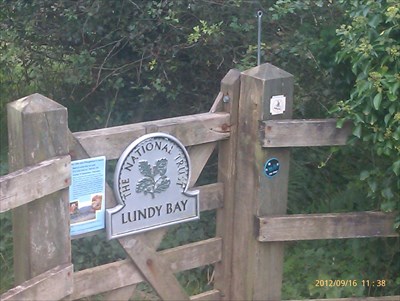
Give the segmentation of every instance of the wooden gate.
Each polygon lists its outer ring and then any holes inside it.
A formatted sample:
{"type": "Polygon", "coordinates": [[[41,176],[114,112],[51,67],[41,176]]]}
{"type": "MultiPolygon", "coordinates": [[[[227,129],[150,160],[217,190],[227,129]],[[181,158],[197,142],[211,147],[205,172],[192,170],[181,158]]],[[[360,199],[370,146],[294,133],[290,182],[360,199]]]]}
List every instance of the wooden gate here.
{"type": "MultiPolygon", "coordinates": [[[[1,178],[1,212],[13,210],[14,259],[16,287],[1,296],[1,300],[74,300],[99,294],[103,295],[102,300],[128,300],[133,294],[138,283],[145,281],[151,285],[162,300],[281,300],[281,294],[284,241],[296,240],[381,236],[397,236],[392,229],[393,215],[371,212],[317,215],[286,215],[290,146],[344,145],[350,129],[336,129],[334,120],[291,120],[293,97],[293,76],[267,63],[241,73],[236,70],[230,70],[221,83],[221,89],[210,111],[206,113],[76,133],[71,133],[68,128],[66,108],[38,93],[13,102],[8,107],[10,162],[11,173],[1,178]],[[194,188],[200,190],[200,210],[217,210],[216,237],[163,251],[156,250],[166,232],[166,228],[117,239],[129,257],[124,260],[73,273],[69,230],[68,189],[70,182],[70,161],[103,155],[109,160],[117,159],[130,142],[143,135],[151,132],[164,132],[177,137],[188,149],[192,167],[192,174],[189,188],[193,187],[214,149],[218,146],[218,182],[194,188]],[[215,275],[212,290],[193,296],[188,296],[178,282],[174,273],[214,263],[215,275]],[[272,158],[279,162],[279,172],[273,177],[266,176],[264,170],[266,161],[272,158]],[[277,114],[272,114],[271,98],[280,95],[285,97],[285,107],[277,114]]],[[[107,208],[116,204],[111,188],[106,186],[107,208]]],[[[395,296],[361,300],[398,300],[399,296],[395,296]]]]}

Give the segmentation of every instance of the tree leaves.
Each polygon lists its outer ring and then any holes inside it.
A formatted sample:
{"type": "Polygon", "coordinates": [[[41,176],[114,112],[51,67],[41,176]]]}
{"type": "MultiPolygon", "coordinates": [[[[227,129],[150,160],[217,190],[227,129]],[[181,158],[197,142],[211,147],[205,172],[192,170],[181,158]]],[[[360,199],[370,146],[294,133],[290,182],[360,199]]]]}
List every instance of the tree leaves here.
{"type": "Polygon", "coordinates": [[[164,176],[167,170],[167,163],[168,163],[167,159],[163,158],[158,160],[157,161],[155,165],[156,172],[160,174],[162,176],[164,176]]]}
{"type": "Polygon", "coordinates": [[[147,195],[147,193],[150,193],[154,199],[154,181],[152,178],[148,177],[140,179],[136,185],[136,192],[139,193],[144,192],[145,195],[147,195]]]}
{"type": "Polygon", "coordinates": [[[144,193],[145,195],[150,194],[154,200],[155,196],[155,193],[160,193],[167,190],[170,185],[170,179],[165,175],[167,171],[168,160],[164,158],[157,160],[154,166],[151,166],[147,160],[139,161],[139,170],[141,174],[145,176],[144,178],[140,179],[136,185],[136,193],[144,193]],[[161,175],[157,180],[156,175],[161,175]]]}
{"type": "Polygon", "coordinates": [[[382,100],[382,93],[377,93],[374,98],[373,101],[374,108],[377,110],[379,110],[382,100]]]}
{"type": "Polygon", "coordinates": [[[149,177],[153,177],[153,174],[152,169],[150,165],[147,160],[146,162],[145,160],[139,162],[139,170],[144,176],[149,177]]]}
{"type": "Polygon", "coordinates": [[[170,183],[170,179],[165,176],[164,176],[159,179],[162,182],[158,182],[157,180],[154,191],[155,193],[159,193],[165,191],[169,187],[170,183]]]}
{"type": "Polygon", "coordinates": [[[348,7],[347,13],[350,18],[347,24],[342,24],[336,31],[341,48],[337,55],[338,61],[347,64],[355,76],[352,89],[347,100],[337,104],[340,119],[352,120],[354,126],[353,135],[362,141],[359,148],[360,157],[371,158],[363,160],[368,167],[364,166],[361,176],[361,180],[370,174],[367,181],[369,197],[386,210],[400,210],[400,182],[398,181],[399,169],[398,159],[400,155],[400,113],[399,91],[400,85],[399,75],[400,65],[400,49],[396,37],[400,32],[400,25],[398,21],[398,13],[400,9],[399,1],[390,0],[388,1],[357,1],[348,7]]]}

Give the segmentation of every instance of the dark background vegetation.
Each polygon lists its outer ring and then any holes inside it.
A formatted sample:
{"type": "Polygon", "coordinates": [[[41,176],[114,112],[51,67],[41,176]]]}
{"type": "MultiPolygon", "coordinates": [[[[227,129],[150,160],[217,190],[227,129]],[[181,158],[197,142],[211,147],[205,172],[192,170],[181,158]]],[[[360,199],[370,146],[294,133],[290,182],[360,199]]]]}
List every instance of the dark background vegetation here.
{"type": "MultiPolygon", "coordinates": [[[[207,111],[218,93],[220,81],[231,67],[243,70],[256,66],[257,10],[263,10],[262,62],[269,62],[295,75],[295,118],[339,117],[338,127],[346,120],[351,120],[355,127],[349,146],[338,148],[302,148],[292,150],[288,214],[372,210],[399,211],[400,139],[399,69],[400,49],[400,4],[395,0],[360,1],[278,0],[253,1],[237,0],[191,0],[152,1],[132,0],[105,1],[97,0],[18,0],[12,1],[0,0],[0,78],[1,174],[7,173],[7,135],[5,106],[9,102],[35,92],[48,96],[68,108],[70,130],[77,131],[207,111]]],[[[288,244],[286,250],[283,295],[285,299],[358,296],[374,296],[400,294],[399,238],[298,242],[288,244]],[[330,288],[315,288],[315,279],[354,279],[360,281],[358,287],[330,288]],[[386,286],[369,288],[360,285],[362,279],[371,280],[386,279],[386,286]]],[[[109,244],[100,235],[73,241],[73,255],[76,270],[123,258],[124,254],[117,243],[109,244]]],[[[213,236],[215,231],[214,213],[203,214],[201,221],[172,228],[160,248],[165,248],[213,236]]],[[[0,219],[0,292],[12,287],[12,240],[10,214],[1,214],[0,219]]],[[[190,293],[197,293],[208,287],[212,266],[179,274],[179,279],[190,293]]],[[[205,183],[216,178],[214,157],[200,180],[205,183]]],[[[114,173],[111,162],[109,173],[114,173]]]]}

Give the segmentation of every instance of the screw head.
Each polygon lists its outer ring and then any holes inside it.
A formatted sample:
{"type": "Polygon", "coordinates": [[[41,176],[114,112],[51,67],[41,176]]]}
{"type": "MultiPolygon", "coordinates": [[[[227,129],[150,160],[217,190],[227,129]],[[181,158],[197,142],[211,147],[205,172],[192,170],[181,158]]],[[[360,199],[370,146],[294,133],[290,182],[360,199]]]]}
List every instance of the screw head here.
{"type": "Polygon", "coordinates": [[[230,101],[230,97],[227,95],[226,94],[223,98],[223,102],[226,103],[228,103],[230,101]]]}

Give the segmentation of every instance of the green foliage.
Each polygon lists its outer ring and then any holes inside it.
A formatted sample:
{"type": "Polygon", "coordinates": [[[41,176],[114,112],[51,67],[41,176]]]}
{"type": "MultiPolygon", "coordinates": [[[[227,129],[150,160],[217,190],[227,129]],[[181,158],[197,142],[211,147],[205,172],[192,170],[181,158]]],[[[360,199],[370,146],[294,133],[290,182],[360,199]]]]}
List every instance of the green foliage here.
{"type": "Polygon", "coordinates": [[[373,209],[372,204],[365,202],[367,196],[358,183],[353,181],[354,177],[352,171],[357,168],[359,161],[357,157],[348,155],[348,160],[343,161],[342,157],[338,156],[327,147],[315,147],[306,149],[298,148],[293,149],[290,170],[290,177],[288,195],[288,214],[307,213],[334,213],[358,211],[369,210],[373,209]]]}
{"type": "MultiPolygon", "coordinates": [[[[400,48],[399,44],[400,32],[400,5],[398,1],[391,0],[385,1],[372,1],[365,0],[352,2],[347,11],[348,21],[337,29],[337,33],[340,39],[341,49],[338,53],[336,58],[338,62],[348,62],[355,79],[349,98],[345,101],[340,101],[334,111],[341,117],[338,123],[339,128],[347,120],[351,120],[354,125],[353,135],[362,141],[362,144],[358,144],[361,149],[361,155],[370,158],[360,175],[360,179],[369,191],[369,197],[375,199],[383,211],[392,211],[400,209],[400,105],[399,97],[400,85],[400,48]]],[[[357,142],[355,138],[353,143],[357,142]]]]}
{"type": "Polygon", "coordinates": [[[398,295],[400,291],[398,284],[400,280],[398,273],[400,266],[400,241],[396,238],[390,239],[363,239],[341,240],[330,240],[315,242],[300,242],[292,244],[286,249],[286,259],[284,267],[284,274],[283,299],[296,299],[300,296],[308,298],[333,298],[398,295]],[[318,285],[318,280],[352,280],[341,285],[318,285]],[[385,285],[380,287],[376,286],[370,287],[366,285],[366,281],[385,280],[385,285]]]}
{"type": "MultiPolygon", "coordinates": [[[[395,295],[399,293],[398,281],[400,281],[398,273],[400,262],[400,238],[370,238],[368,239],[352,239],[296,242],[287,244],[285,251],[284,273],[283,280],[283,299],[316,298],[334,298],[358,296],[370,296],[395,295]],[[316,286],[316,280],[357,280],[357,286],[316,286]],[[363,280],[382,279],[386,280],[385,287],[369,287],[361,285],[363,280]]],[[[374,209],[375,203],[368,198],[367,194],[354,172],[363,159],[354,154],[351,147],[344,147],[345,161],[335,150],[328,152],[329,148],[322,148],[308,148],[305,152],[303,148],[293,148],[290,169],[288,209],[288,214],[313,213],[324,213],[364,211],[374,209]]]]}
{"type": "Polygon", "coordinates": [[[267,26],[274,35],[267,37],[267,58],[274,63],[279,60],[279,66],[294,75],[295,81],[295,94],[294,111],[296,118],[319,118],[328,116],[329,108],[334,105],[336,99],[345,97],[350,79],[343,66],[335,64],[334,58],[336,53],[339,49],[335,32],[336,28],[343,18],[343,7],[336,1],[314,1],[280,0],[269,7],[269,14],[266,18],[274,20],[267,26]]]}
{"type": "Polygon", "coordinates": [[[192,295],[199,294],[209,290],[213,289],[212,280],[213,282],[213,273],[214,269],[212,265],[208,266],[205,266],[195,269],[185,271],[177,274],[177,278],[187,293],[187,294],[192,295]]]}
{"type": "Polygon", "coordinates": [[[6,213],[1,213],[0,216],[0,263],[0,294],[8,290],[12,286],[13,282],[13,244],[12,229],[11,216],[10,212],[6,213]]]}
{"type": "MultiPolygon", "coordinates": [[[[398,179],[400,164],[398,151],[399,129],[398,27],[399,5],[394,1],[323,1],[319,0],[235,1],[100,1],[0,0],[0,91],[1,173],[6,170],[6,154],[5,103],[37,91],[68,107],[70,130],[77,131],[207,111],[219,88],[219,82],[230,68],[247,69],[256,65],[257,10],[263,10],[262,62],[269,62],[295,75],[295,118],[325,118],[338,99],[348,99],[337,105],[335,114],[354,123],[355,144],[339,149],[294,149],[289,191],[289,213],[336,212],[383,209],[388,211],[398,209],[399,189],[398,179]]],[[[297,243],[287,249],[283,295],[287,298],[297,298],[397,294],[400,281],[395,263],[400,261],[397,240],[345,240],[337,242],[297,243]],[[317,289],[313,285],[316,278],[343,278],[355,277],[367,279],[386,277],[391,285],[383,291],[357,288],[317,289]]],[[[78,270],[125,258],[125,254],[115,241],[108,243],[102,234],[93,237],[74,240],[72,244],[74,266],[78,270]]],[[[200,220],[171,228],[159,248],[164,249],[215,236],[215,213],[204,213],[200,220]]],[[[12,259],[11,224],[9,215],[0,215],[0,234],[1,290],[7,289],[11,283],[12,259]]],[[[178,277],[189,293],[196,293],[208,288],[212,267],[205,267],[191,272],[179,273],[178,277]]],[[[202,184],[215,180],[216,161],[214,156],[203,175],[202,184]]],[[[112,173],[114,164],[109,162],[108,176],[112,173]]]]}
{"type": "Polygon", "coordinates": [[[207,22],[208,21],[200,20],[201,25],[197,25],[193,27],[193,31],[188,37],[188,44],[192,44],[200,42],[201,38],[204,42],[206,42],[211,38],[214,36],[222,35],[221,28],[222,23],[223,25],[223,21],[220,22],[216,24],[209,25],[207,22]]]}
{"type": "Polygon", "coordinates": [[[72,261],[74,265],[74,270],[77,271],[120,260],[125,258],[125,253],[122,248],[117,241],[113,240],[108,242],[104,233],[96,235],[72,240],[72,261]]]}

